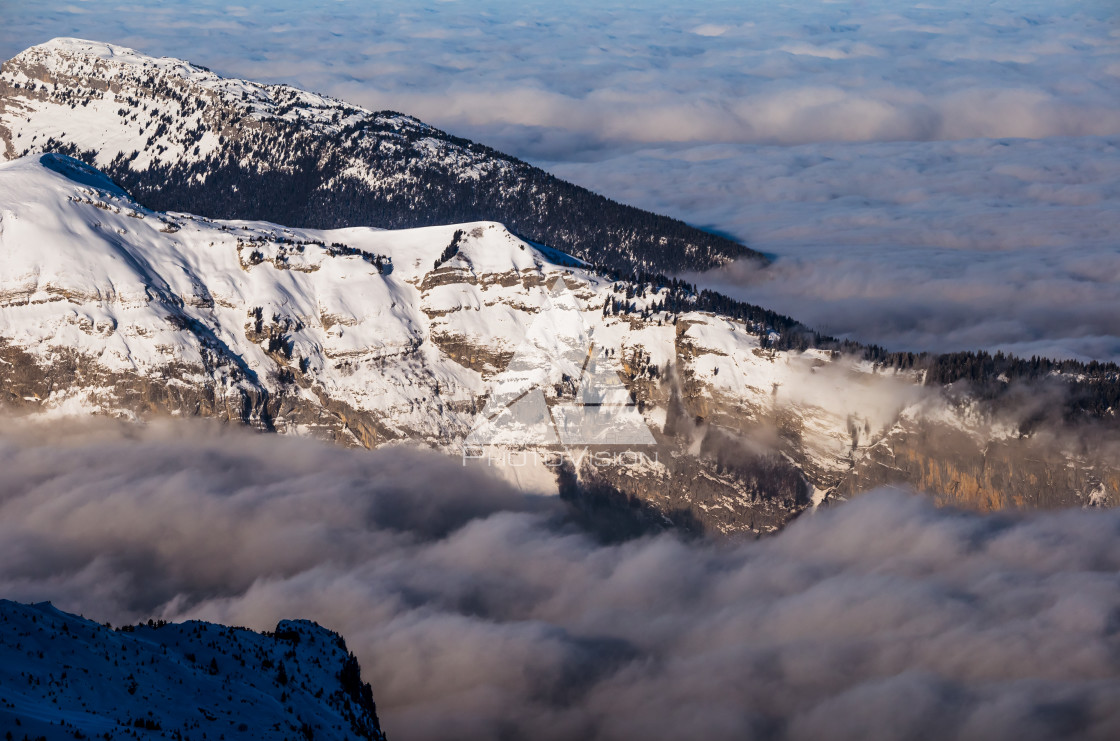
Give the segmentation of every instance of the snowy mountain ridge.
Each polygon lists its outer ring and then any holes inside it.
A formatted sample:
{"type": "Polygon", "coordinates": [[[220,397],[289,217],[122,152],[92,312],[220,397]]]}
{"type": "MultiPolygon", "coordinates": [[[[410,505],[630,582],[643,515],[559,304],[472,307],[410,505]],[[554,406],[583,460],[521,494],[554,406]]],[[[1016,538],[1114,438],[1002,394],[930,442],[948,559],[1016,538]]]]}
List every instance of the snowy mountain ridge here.
{"type": "Polygon", "coordinates": [[[48,603],[27,605],[0,599],[0,727],[13,738],[74,739],[173,738],[258,739],[262,737],[384,741],[369,685],[362,682],[358,663],[339,636],[309,621],[282,621],[271,635],[195,621],[179,624],[151,623],[115,629],[60,611],[48,603]]]}
{"type": "Polygon", "coordinates": [[[473,221],[501,221],[530,239],[562,248],[582,258],[616,268],[670,270],[715,266],[743,256],[763,257],[741,245],[664,217],[627,207],[560,180],[519,160],[438,130],[406,115],[373,111],[295,88],[224,78],[182,60],[150,57],[120,46],[63,37],[28,49],[0,66],[0,160],[53,151],[73,155],[105,171],[148,206],[221,218],[255,218],[313,227],[377,226],[398,228],[473,221]]]}
{"type": "Polygon", "coordinates": [[[921,387],[922,373],[880,368],[874,363],[820,349],[776,351],[744,323],[694,308],[663,286],[613,281],[561,252],[522,240],[492,221],[405,230],[358,228],[322,231],[153,211],[138,204],[96,170],[63,155],[41,155],[0,164],[0,398],[6,407],[34,415],[209,416],[288,434],[311,435],[354,445],[420,444],[462,457],[465,443],[491,448],[468,456],[531,491],[559,493],[585,503],[611,502],[657,526],[668,523],[718,532],[769,532],[821,501],[856,494],[883,483],[906,483],[972,506],[1041,506],[1082,501],[1109,504],[1120,487],[1116,468],[1083,453],[1037,451],[1015,431],[921,387]],[[642,454],[608,466],[587,453],[607,401],[650,431],[610,450],[642,454]],[[535,405],[527,416],[514,414],[514,438],[469,438],[474,430],[530,391],[535,405]],[[548,416],[572,430],[557,462],[555,440],[524,435],[525,424],[548,416]],[[606,382],[592,399],[580,380],[591,369],[606,382]],[[1063,483],[1041,493],[1033,483],[1041,476],[1063,483]]]}
{"type": "Polygon", "coordinates": [[[12,108],[15,115],[6,118],[6,156],[14,156],[14,143],[25,138],[62,137],[73,130],[80,133],[76,145],[99,153],[98,166],[107,167],[118,152],[138,151],[135,167],[186,161],[198,161],[220,149],[220,136],[208,131],[196,137],[210,107],[233,106],[243,107],[251,121],[282,120],[303,125],[320,134],[336,137],[348,126],[371,119],[383,126],[423,131],[432,129],[420,121],[403,115],[382,115],[342,101],[284,85],[266,85],[239,79],[223,78],[201,67],[179,59],[147,56],[118,45],[73,38],[57,38],[31,48],[14,58],[9,82],[14,88],[59,95],[64,101],[70,91],[48,80],[63,76],[102,80],[107,97],[82,105],[93,125],[72,129],[73,108],[44,105],[12,108]],[[153,104],[150,110],[121,112],[130,85],[150,88],[161,84],[175,86],[196,96],[192,112],[183,119],[181,106],[153,104]],[[178,127],[157,125],[171,114],[177,118],[178,127]]]}

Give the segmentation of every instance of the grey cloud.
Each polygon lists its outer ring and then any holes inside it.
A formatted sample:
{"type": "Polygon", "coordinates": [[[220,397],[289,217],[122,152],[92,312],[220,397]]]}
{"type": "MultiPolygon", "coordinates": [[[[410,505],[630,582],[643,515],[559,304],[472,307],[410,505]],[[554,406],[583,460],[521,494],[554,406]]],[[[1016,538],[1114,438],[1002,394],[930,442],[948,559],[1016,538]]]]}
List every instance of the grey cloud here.
{"type": "Polygon", "coordinates": [[[66,2],[4,7],[10,22],[0,32],[0,55],[13,55],[35,37],[78,34],[135,45],[147,52],[188,57],[224,73],[290,83],[344,96],[358,103],[406,111],[452,131],[478,127],[487,142],[526,157],[555,156],[554,149],[537,149],[534,127],[553,130],[545,139],[593,137],[605,143],[734,142],[797,144],[816,141],[917,140],[1020,136],[1031,137],[1120,134],[1120,109],[1115,94],[1120,48],[1114,36],[1114,10],[1105,3],[1058,2],[1034,9],[1010,2],[902,8],[892,3],[809,3],[781,6],[718,2],[695,5],[667,1],[641,4],[601,3],[427,3],[264,2],[235,13],[218,3],[183,4],[152,0],[123,5],[88,5],[80,15],[66,11],[66,2]]]}
{"type": "Polygon", "coordinates": [[[100,620],[197,617],[270,629],[280,617],[310,617],[345,633],[373,684],[385,726],[394,737],[416,739],[676,739],[991,739],[1114,738],[1120,729],[1120,514],[1106,511],[984,516],[934,509],[922,497],[883,492],[801,518],[779,536],[748,543],[684,542],[669,535],[604,546],[567,526],[552,502],[522,498],[498,483],[465,472],[453,461],[417,451],[346,452],[314,443],[185,424],[144,428],[35,426],[5,420],[0,437],[0,593],[15,599],[45,599],[100,620]]]}
{"type": "Polygon", "coordinates": [[[1112,204],[1120,194],[1120,143],[1114,138],[1079,137],[1047,140],[982,140],[918,143],[817,144],[795,147],[715,146],[648,149],[581,163],[551,163],[558,175],[648,208],[721,229],[778,258],[770,269],[743,264],[695,279],[709,286],[793,316],[828,332],[900,349],[947,351],[982,348],[1085,359],[1120,360],[1120,256],[1117,251],[1120,218],[1112,204]]]}

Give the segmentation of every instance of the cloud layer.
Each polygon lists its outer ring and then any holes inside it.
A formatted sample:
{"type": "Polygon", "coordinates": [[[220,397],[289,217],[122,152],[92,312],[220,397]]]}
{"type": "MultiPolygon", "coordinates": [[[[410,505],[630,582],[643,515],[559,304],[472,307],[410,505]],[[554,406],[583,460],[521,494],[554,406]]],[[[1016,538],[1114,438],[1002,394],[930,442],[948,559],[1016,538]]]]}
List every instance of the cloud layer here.
{"type": "Polygon", "coordinates": [[[389,734],[409,739],[745,739],[1113,739],[1120,728],[1120,513],[1082,512],[990,517],[935,510],[921,497],[883,493],[802,518],[777,537],[750,543],[684,542],[668,535],[605,547],[569,527],[554,500],[527,499],[432,454],[399,450],[368,453],[183,424],[150,428],[33,428],[7,421],[0,436],[0,594],[22,600],[52,598],[60,607],[103,620],[198,617],[270,629],[280,617],[310,617],[343,632],[362,660],[389,734]]]}
{"type": "Polygon", "coordinates": [[[724,0],[695,4],[657,0],[637,5],[615,2],[400,2],[251,2],[235,7],[210,0],[188,5],[150,0],[146,2],[5,4],[6,28],[0,32],[0,55],[11,56],[30,42],[58,35],[84,35],[196,60],[226,74],[298,84],[372,106],[402,110],[524,156],[567,158],[581,151],[632,143],[703,142],[780,143],[1102,135],[1120,134],[1120,46],[1114,6],[1106,2],[995,2],[980,6],[962,1],[907,7],[891,2],[773,4],[724,0]]]}
{"type": "Polygon", "coordinates": [[[641,150],[598,162],[550,164],[559,175],[587,185],[593,183],[612,196],[727,232],[778,259],[763,272],[745,264],[694,279],[733,295],[781,311],[825,331],[898,349],[948,351],[982,348],[1083,359],[1120,360],[1120,214],[1114,206],[1120,196],[1120,138],[1079,137],[1070,139],[840,144],[770,147],[715,145],[641,150]]]}

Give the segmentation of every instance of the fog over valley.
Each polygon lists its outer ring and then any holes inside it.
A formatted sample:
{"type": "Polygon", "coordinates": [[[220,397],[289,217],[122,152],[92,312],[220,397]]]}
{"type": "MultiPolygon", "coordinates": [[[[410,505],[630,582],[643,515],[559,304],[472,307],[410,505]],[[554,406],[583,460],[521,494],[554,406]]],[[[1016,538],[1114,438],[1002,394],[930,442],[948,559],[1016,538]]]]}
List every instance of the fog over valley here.
{"type": "Polygon", "coordinates": [[[269,630],[282,618],[307,617],[343,634],[360,659],[389,737],[415,739],[678,739],[876,739],[921,738],[933,727],[939,739],[1111,739],[1120,729],[1118,708],[1120,517],[1110,511],[979,515],[934,508],[925,498],[897,491],[869,494],[843,506],[806,514],[778,536],[754,542],[692,542],[670,534],[605,546],[572,525],[558,500],[525,497],[442,456],[410,450],[356,451],[197,424],[42,426],[7,420],[0,436],[0,592],[21,602],[52,598],[56,606],[101,621],[196,618],[269,630]]]}

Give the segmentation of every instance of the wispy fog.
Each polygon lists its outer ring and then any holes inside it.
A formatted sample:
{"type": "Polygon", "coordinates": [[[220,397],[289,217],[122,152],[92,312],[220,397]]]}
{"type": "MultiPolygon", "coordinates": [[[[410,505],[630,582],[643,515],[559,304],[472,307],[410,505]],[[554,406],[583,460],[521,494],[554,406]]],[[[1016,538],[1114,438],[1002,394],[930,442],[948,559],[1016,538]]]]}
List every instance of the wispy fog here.
{"type": "Polygon", "coordinates": [[[1120,185],[1120,23],[1114,1],[896,3],[892,2],[615,2],[309,2],[83,3],[55,0],[42,3],[1,3],[0,57],[59,34],[92,37],[197,61],[225,74],[296,84],[376,108],[393,108],[532,161],[600,192],[727,233],[781,259],[764,276],[735,270],[708,280],[731,293],[774,307],[833,333],[902,349],[997,349],[1083,358],[1120,359],[1116,208],[1120,185]]]}
{"type": "Polygon", "coordinates": [[[101,620],[198,617],[270,629],[280,617],[309,617],[343,632],[361,658],[389,735],[404,739],[983,739],[1112,739],[1120,732],[1120,513],[1075,511],[1027,516],[981,516],[934,509],[920,496],[882,492],[803,518],[775,538],[745,543],[684,542],[669,535],[605,547],[567,525],[557,501],[527,499],[433,454],[401,450],[368,453],[183,423],[141,430],[98,423],[63,429],[4,421],[0,438],[0,595],[20,600],[53,599],[58,606],[101,620]]]}

